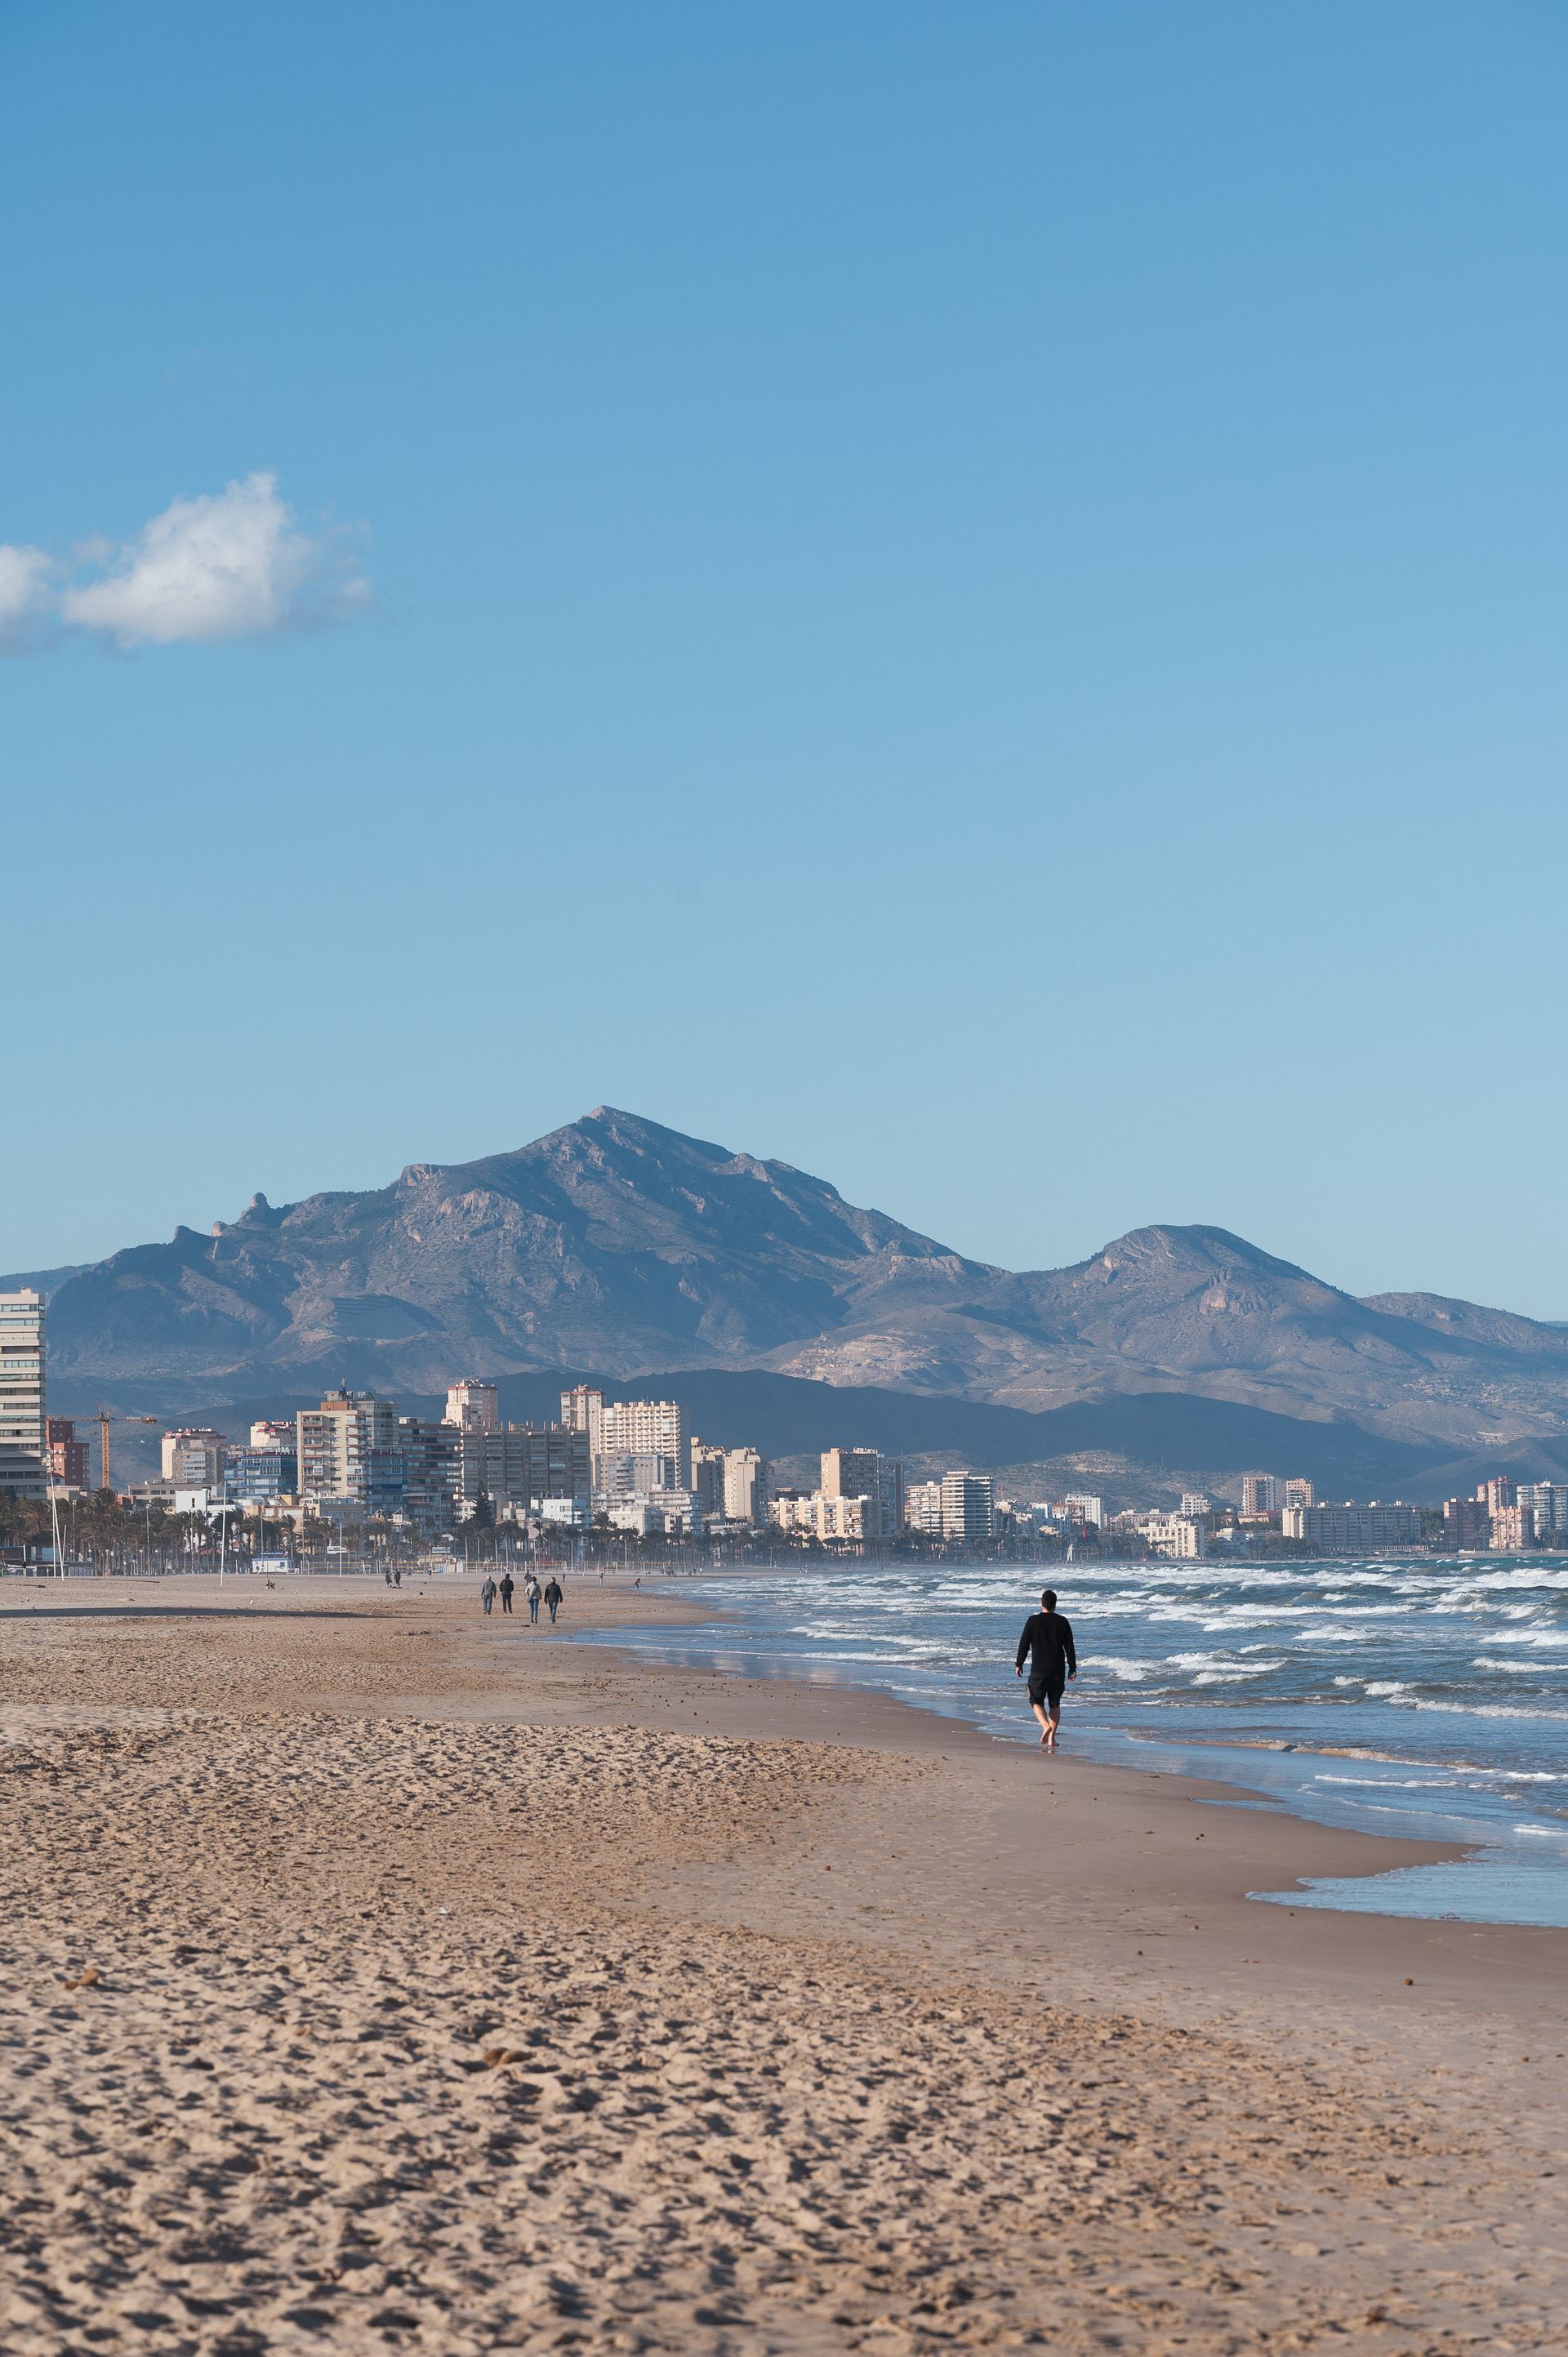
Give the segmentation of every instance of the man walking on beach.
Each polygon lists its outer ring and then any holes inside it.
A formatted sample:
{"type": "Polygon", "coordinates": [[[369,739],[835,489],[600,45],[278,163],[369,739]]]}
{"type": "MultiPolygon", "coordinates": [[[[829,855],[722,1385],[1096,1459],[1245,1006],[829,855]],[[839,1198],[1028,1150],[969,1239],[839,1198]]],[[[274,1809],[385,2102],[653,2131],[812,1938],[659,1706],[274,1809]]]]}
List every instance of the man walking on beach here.
{"type": "Polygon", "coordinates": [[[504,1614],[510,1615],[512,1611],[512,1601],[514,1590],[514,1582],[509,1570],[503,1573],[499,1590],[504,1614]]]}
{"type": "Polygon", "coordinates": [[[1076,1652],[1070,1622],[1056,1610],[1057,1592],[1047,1589],[1041,1594],[1041,1610],[1029,1617],[1020,1636],[1015,1663],[1015,1674],[1022,1677],[1026,1657],[1032,1657],[1027,1692],[1033,1712],[1041,1727],[1040,1745],[1054,1753],[1065,1682],[1077,1676],[1076,1652]]]}
{"type": "Polygon", "coordinates": [[[543,1590],[543,1598],[549,1609],[552,1624],[555,1621],[559,1605],[564,1599],[564,1591],[553,1575],[543,1590]]]}
{"type": "Polygon", "coordinates": [[[535,1574],[530,1569],[525,1581],[525,1595],[528,1602],[531,1622],[537,1623],[542,1595],[542,1588],[535,1574]]]}
{"type": "Polygon", "coordinates": [[[487,1616],[490,1615],[497,1590],[496,1584],[492,1576],[487,1574],[479,1592],[484,1612],[487,1616]]]}

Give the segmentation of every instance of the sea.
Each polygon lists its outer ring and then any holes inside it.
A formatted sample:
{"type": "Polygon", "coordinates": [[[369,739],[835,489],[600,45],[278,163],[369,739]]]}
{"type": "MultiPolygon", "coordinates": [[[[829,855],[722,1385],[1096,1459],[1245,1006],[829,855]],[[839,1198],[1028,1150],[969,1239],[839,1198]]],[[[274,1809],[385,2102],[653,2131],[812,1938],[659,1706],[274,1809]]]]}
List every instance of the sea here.
{"type": "Polygon", "coordinates": [[[712,1609],[707,1626],[602,1632],[601,1641],[704,1669],[871,1688],[1026,1745],[1038,1736],[1012,1663],[1022,1622],[1049,1578],[1075,1631],[1080,1670],[1065,1703],[1063,1747],[1100,1761],[1183,1773],[1237,1788],[1228,1805],[1290,1813],[1325,1824],[1466,1845],[1463,1858],[1251,1894],[1282,1903],[1475,1921],[1568,1926],[1568,1557],[1480,1555],[1418,1559],[1176,1563],[1080,1562],[1060,1566],[868,1562],[791,1566],[682,1581],[682,1598],[712,1609]]]}

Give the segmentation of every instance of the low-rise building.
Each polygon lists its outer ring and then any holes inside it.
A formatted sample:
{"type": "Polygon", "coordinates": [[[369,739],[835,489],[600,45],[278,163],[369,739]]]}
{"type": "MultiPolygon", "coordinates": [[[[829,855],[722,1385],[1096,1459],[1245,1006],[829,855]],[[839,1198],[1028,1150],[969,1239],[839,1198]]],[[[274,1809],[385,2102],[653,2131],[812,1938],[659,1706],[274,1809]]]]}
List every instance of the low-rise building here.
{"type": "Polygon", "coordinates": [[[1145,1541],[1152,1554],[1175,1559],[1201,1559],[1207,1555],[1207,1533],[1203,1520],[1197,1515],[1178,1512],[1174,1514],[1157,1514],[1148,1517],[1142,1526],[1145,1541]]]}

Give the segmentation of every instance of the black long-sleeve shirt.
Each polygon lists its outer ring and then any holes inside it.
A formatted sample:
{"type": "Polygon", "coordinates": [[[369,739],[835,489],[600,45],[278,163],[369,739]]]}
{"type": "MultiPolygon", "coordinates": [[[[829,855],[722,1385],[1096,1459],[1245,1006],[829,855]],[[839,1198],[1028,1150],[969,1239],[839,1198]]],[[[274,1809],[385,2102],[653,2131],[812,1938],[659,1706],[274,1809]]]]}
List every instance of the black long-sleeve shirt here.
{"type": "Polygon", "coordinates": [[[1029,1617],[1021,1634],[1015,1666],[1021,1670],[1026,1656],[1033,1655],[1032,1674],[1048,1685],[1063,1684],[1064,1670],[1076,1675],[1077,1665],[1073,1634],[1069,1621],[1058,1611],[1038,1611],[1029,1617]]]}

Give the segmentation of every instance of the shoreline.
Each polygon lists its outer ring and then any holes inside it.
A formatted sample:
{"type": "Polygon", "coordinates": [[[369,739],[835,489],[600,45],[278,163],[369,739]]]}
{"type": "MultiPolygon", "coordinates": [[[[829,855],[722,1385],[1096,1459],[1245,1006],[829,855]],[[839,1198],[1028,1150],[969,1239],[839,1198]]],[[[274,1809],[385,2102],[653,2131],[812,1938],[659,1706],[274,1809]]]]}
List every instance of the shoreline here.
{"type": "MultiPolygon", "coordinates": [[[[650,1647],[621,1648],[608,1631],[582,1631],[582,1651],[612,1660],[630,1687],[645,1681],[651,1664],[665,1677],[683,1674],[725,1695],[734,1679],[775,1695],[774,1707],[736,1712],[723,1700],[714,1703],[726,1731],[852,1742],[877,1749],[1007,1758],[1070,1774],[1093,1772],[1133,1797],[1146,1784],[1174,1800],[1310,1831],[1312,1842],[1260,1845],[1205,1829],[1210,1857],[1239,1849],[1274,1887],[1238,1889],[1229,1895],[1251,1908],[1278,1909],[1294,1921],[1290,1887],[1322,1881],[1366,1885],[1406,1867],[1464,1865],[1486,1847],[1483,1837],[1449,1839],[1325,1823],[1293,1806],[1289,1787],[1276,1793],[1240,1776],[1108,1758],[1104,1734],[1093,1749],[1072,1750],[1070,1711],[1061,1751],[1047,1756],[1024,1734],[1015,1740],[936,1702],[913,1701],[853,1680],[812,1682],[760,1668],[691,1663],[650,1647]]],[[[360,1619],[368,1606],[475,1599],[469,1575],[391,1590],[370,1574],[287,1574],[275,1591],[255,1592],[252,1575],[163,1574],[156,1581],[111,1575],[102,1585],[126,1592],[91,1604],[76,1599],[65,1580],[39,1581],[39,1597],[27,1606],[0,1606],[0,1620],[63,1620],[360,1619]],[[201,1588],[202,1596],[156,1601],[144,1590],[177,1579],[201,1588]]],[[[688,1596],[690,1579],[736,1574],[673,1575],[660,1582],[577,1573],[570,1600],[615,1599],[634,1612],[615,1614],[618,1625],[656,1641],[661,1629],[711,1627],[735,1621],[724,1609],[688,1596]]],[[[1333,1907],[1302,1888],[1302,1914],[1414,1926],[1458,1919],[1333,1907]]],[[[1276,1757],[1283,1746],[1122,1735],[1125,1744],[1276,1757]]],[[[1466,1919],[1465,1929],[1568,1939],[1568,1926],[1466,1919]]],[[[1303,1759],[1372,1758],[1356,1749],[1298,1744],[1288,1748],[1303,1759]]],[[[541,1622],[529,1641],[577,1647],[577,1632],[541,1622]]],[[[528,1630],[525,1616],[490,1616],[497,1633],[528,1630]]],[[[771,1577],[774,1566],[747,1566],[749,1577],[771,1577]]]]}
{"type": "Polygon", "coordinates": [[[470,1588],[344,1592],[334,1579],[221,1602],[194,1579],[174,1609],[35,1609],[0,1624],[0,1756],[12,1838],[0,1858],[0,2309],[17,2356],[230,2357],[240,2349],[328,2345],[350,2357],[451,2357],[597,2346],[659,2357],[934,2357],[1050,2345],[1069,2357],[1236,2357],[1268,2346],[1448,2357],[1480,2347],[1556,2348],[1568,2287],[1559,2226],[1563,1934],[1262,1908],[1245,1898],[1261,1875],[1387,1865],[1390,1838],[1222,1806],[1208,1781],[1040,1752],[871,1691],[688,1670],[613,1642],[703,1618],[683,1595],[569,1583],[565,1628],[481,1614],[470,1588]]]}

